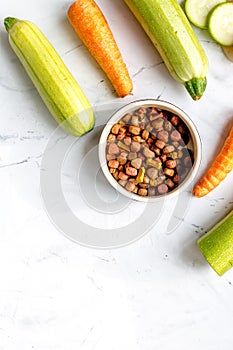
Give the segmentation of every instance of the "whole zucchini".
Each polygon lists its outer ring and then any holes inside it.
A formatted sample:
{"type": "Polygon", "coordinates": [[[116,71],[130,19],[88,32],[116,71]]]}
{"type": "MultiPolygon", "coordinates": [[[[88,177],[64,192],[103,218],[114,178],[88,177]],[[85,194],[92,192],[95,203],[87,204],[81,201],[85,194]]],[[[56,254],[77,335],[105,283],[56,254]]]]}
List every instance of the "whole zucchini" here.
{"type": "Polygon", "coordinates": [[[36,25],[28,21],[20,20],[8,16],[4,21],[5,27],[9,34],[9,41],[11,46],[20,60],[45,103],[53,116],[57,121],[66,131],[75,136],[80,136],[91,130],[94,126],[95,119],[91,106],[80,87],[54,48],[36,25]]]}
{"type": "Polygon", "coordinates": [[[204,51],[188,20],[180,6],[176,0],[124,0],[138,20],[147,34],[150,38],[160,54],[164,62],[174,79],[184,84],[189,93],[194,100],[198,100],[204,93],[206,86],[206,76],[208,68],[208,60],[204,51]]]}

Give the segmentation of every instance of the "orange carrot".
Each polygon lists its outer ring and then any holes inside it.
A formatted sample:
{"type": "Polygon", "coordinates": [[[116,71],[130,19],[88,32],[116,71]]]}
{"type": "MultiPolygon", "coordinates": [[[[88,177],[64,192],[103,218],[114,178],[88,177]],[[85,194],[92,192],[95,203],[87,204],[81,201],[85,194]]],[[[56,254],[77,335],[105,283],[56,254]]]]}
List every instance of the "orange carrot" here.
{"type": "Polygon", "coordinates": [[[112,83],[117,93],[120,97],[124,97],[132,92],[133,86],[125,63],[124,62],[111,30],[102,12],[94,0],[77,0],[68,8],[68,18],[71,24],[82,41],[99,64],[106,74],[112,83]]]}
{"type": "Polygon", "coordinates": [[[221,150],[210,167],[204,175],[193,188],[193,194],[197,197],[201,197],[207,195],[211,191],[217,187],[220,183],[227,175],[233,168],[233,128],[232,126],[230,133],[225,142],[221,150]]]}

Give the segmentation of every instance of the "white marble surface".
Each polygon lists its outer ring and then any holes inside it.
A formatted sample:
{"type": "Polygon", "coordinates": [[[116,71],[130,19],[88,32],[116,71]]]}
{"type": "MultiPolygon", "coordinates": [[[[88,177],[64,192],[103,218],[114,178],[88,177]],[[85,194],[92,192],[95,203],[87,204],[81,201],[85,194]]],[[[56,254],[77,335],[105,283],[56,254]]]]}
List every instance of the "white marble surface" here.
{"type": "MultiPolygon", "coordinates": [[[[1,4],[0,100],[1,104],[0,133],[0,208],[1,212],[0,231],[0,350],[71,350],[75,349],[92,350],[149,350],[153,349],[178,350],[231,350],[233,345],[232,325],[233,315],[233,269],[220,278],[210,268],[195,245],[197,239],[232,208],[232,188],[233,174],[229,174],[221,186],[203,199],[195,199],[187,192],[188,204],[186,212],[180,217],[174,217],[172,203],[166,205],[160,219],[144,237],[132,244],[119,249],[97,250],[80,246],[63,236],[52,223],[46,213],[40,191],[40,167],[44,151],[56,125],[9,45],[3,23],[4,17],[11,16],[30,20],[37,24],[53,44],[79,82],[91,103],[95,106],[119,102],[105,76],[80,42],[67,21],[66,12],[71,2],[66,0],[23,0],[12,0],[1,4]],[[175,228],[169,235],[168,224],[172,218],[176,220],[175,228]]],[[[137,98],[158,97],[176,104],[187,112],[198,127],[202,141],[202,161],[198,176],[202,174],[217,152],[229,130],[233,115],[233,65],[224,56],[219,46],[215,44],[206,32],[195,30],[209,58],[208,86],[203,98],[197,102],[192,101],[182,86],[171,78],[154,48],[127,8],[121,0],[97,0],[110,24],[133,79],[134,94],[120,102],[125,103],[137,98]]]]}

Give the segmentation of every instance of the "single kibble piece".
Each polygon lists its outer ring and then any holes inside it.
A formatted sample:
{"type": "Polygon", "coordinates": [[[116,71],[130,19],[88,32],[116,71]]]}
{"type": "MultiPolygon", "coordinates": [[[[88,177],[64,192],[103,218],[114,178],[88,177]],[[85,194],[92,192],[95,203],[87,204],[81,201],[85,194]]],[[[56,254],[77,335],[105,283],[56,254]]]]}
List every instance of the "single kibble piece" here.
{"type": "Polygon", "coordinates": [[[140,127],[135,127],[137,126],[130,125],[129,128],[129,132],[134,135],[140,135],[140,127]]]}
{"type": "Polygon", "coordinates": [[[146,140],[149,138],[149,131],[145,129],[145,131],[144,129],[142,133],[142,137],[145,141],[146,140]]]}
{"type": "Polygon", "coordinates": [[[137,153],[133,152],[130,152],[128,155],[128,160],[132,160],[137,158],[137,153]]]}
{"type": "Polygon", "coordinates": [[[138,191],[138,193],[139,195],[144,197],[147,196],[148,191],[146,190],[148,189],[140,188],[138,191]]]}
{"type": "Polygon", "coordinates": [[[176,160],[172,159],[171,160],[167,160],[166,162],[166,166],[167,168],[171,168],[172,169],[176,167],[176,160]]]}
{"type": "Polygon", "coordinates": [[[132,125],[134,126],[138,126],[139,124],[139,120],[137,116],[132,116],[131,121],[132,125]]]}
{"type": "Polygon", "coordinates": [[[143,148],[143,153],[146,158],[153,158],[155,155],[155,153],[148,148],[146,147],[143,148]]]}
{"type": "Polygon", "coordinates": [[[159,131],[157,136],[159,140],[164,141],[166,143],[168,142],[169,136],[168,132],[166,130],[163,130],[159,131]]]}
{"type": "Polygon", "coordinates": [[[160,194],[164,194],[168,192],[168,186],[165,184],[160,184],[158,187],[158,193],[160,194]]]}
{"type": "Polygon", "coordinates": [[[140,143],[141,141],[142,143],[142,139],[141,136],[133,136],[132,140],[133,139],[135,141],[140,143]]]}
{"type": "Polygon", "coordinates": [[[111,168],[115,168],[116,170],[119,166],[119,161],[115,160],[111,160],[108,162],[108,166],[111,168]]]}
{"type": "Polygon", "coordinates": [[[178,126],[179,122],[180,122],[180,118],[176,115],[173,115],[171,118],[171,122],[174,126],[178,126]]]}
{"type": "Polygon", "coordinates": [[[126,174],[130,176],[137,176],[137,169],[134,168],[129,166],[129,167],[126,168],[126,174]]]}
{"type": "Polygon", "coordinates": [[[163,118],[159,118],[155,120],[152,122],[152,124],[153,128],[157,129],[161,129],[163,126],[164,122],[163,118]]]}
{"type": "Polygon", "coordinates": [[[135,187],[136,187],[135,183],[134,183],[130,181],[129,180],[125,186],[126,190],[130,192],[134,191],[135,187]]]}
{"type": "Polygon", "coordinates": [[[164,169],[163,173],[164,171],[164,175],[171,177],[175,176],[174,175],[174,170],[173,169],[165,168],[164,169]]]}
{"type": "Polygon", "coordinates": [[[122,165],[126,164],[127,160],[127,157],[120,155],[117,159],[120,165],[122,165]]]}
{"type": "Polygon", "coordinates": [[[173,188],[175,185],[173,181],[169,178],[165,180],[165,184],[170,188],[173,188]]]}
{"type": "Polygon", "coordinates": [[[123,172],[121,170],[118,175],[119,179],[124,181],[128,179],[130,177],[123,172]]]}
{"type": "Polygon", "coordinates": [[[130,137],[125,137],[124,139],[124,143],[128,146],[130,146],[131,142],[132,141],[130,137]]]}
{"type": "Polygon", "coordinates": [[[150,179],[155,180],[158,176],[158,170],[155,168],[149,168],[147,171],[147,175],[148,175],[150,179]]]}
{"type": "Polygon", "coordinates": [[[172,145],[168,145],[164,147],[163,152],[165,154],[167,154],[173,152],[175,149],[176,148],[172,145]]]}
{"type": "Polygon", "coordinates": [[[114,154],[108,154],[107,153],[106,158],[108,161],[116,158],[116,155],[114,154]]]}
{"type": "Polygon", "coordinates": [[[165,146],[165,142],[161,140],[157,139],[155,143],[155,144],[159,149],[163,149],[165,146]]]}
{"type": "Polygon", "coordinates": [[[116,140],[116,135],[110,134],[109,133],[107,140],[108,142],[112,142],[116,140]]]}
{"type": "Polygon", "coordinates": [[[108,153],[111,154],[118,154],[119,152],[119,147],[114,143],[110,143],[108,149],[108,153]]]}
{"type": "Polygon", "coordinates": [[[171,140],[174,141],[180,141],[181,140],[181,136],[180,132],[176,131],[178,130],[173,130],[170,136],[171,140]]]}
{"type": "Polygon", "coordinates": [[[114,124],[111,130],[112,134],[118,134],[119,130],[121,127],[121,125],[119,124],[114,124]]]}
{"type": "Polygon", "coordinates": [[[139,151],[141,147],[140,143],[133,141],[131,144],[130,150],[132,151],[130,152],[135,152],[135,153],[139,152],[139,151]]]}
{"type": "Polygon", "coordinates": [[[140,158],[136,158],[132,160],[131,163],[132,166],[137,169],[141,169],[140,168],[142,164],[142,159],[140,158]]]}

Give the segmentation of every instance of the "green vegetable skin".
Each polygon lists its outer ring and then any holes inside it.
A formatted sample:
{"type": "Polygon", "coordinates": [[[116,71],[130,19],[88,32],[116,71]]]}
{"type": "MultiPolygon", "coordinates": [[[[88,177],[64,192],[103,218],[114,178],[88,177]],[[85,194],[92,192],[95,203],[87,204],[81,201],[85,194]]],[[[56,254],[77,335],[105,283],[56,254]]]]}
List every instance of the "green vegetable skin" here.
{"type": "Polygon", "coordinates": [[[222,275],[233,266],[233,209],[229,214],[218,223],[207,233],[198,240],[197,243],[201,251],[210,265],[215,271],[218,275],[222,275]]]}
{"type": "Polygon", "coordinates": [[[164,62],[174,79],[184,84],[188,92],[194,100],[198,100],[204,93],[206,86],[206,76],[208,68],[208,60],[204,51],[180,5],[176,0],[124,0],[130,9],[138,20],[149,37],[159,52],[164,62]]]}
{"type": "Polygon", "coordinates": [[[80,136],[93,129],[95,120],[93,112],[90,104],[86,98],[80,87],[58,54],[50,43],[37,26],[30,22],[9,17],[4,20],[4,24],[9,34],[9,41],[11,46],[20,60],[45,103],[53,116],[62,127],[69,133],[75,136],[80,136]]]}

